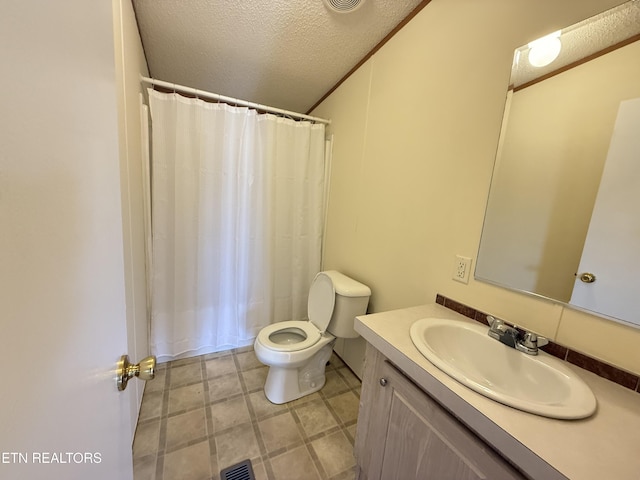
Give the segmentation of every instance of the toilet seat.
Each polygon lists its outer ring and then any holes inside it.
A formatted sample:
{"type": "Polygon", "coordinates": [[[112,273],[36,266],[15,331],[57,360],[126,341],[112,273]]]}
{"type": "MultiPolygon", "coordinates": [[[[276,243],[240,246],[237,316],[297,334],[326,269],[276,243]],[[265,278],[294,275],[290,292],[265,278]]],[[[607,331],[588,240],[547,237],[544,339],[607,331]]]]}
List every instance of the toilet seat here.
{"type": "Polygon", "coordinates": [[[317,273],[310,287],[307,305],[308,320],[293,320],[274,323],[266,326],[259,331],[254,343],[254,353],[259,362],[269,367],[264,386],[264,394],[269,401],[275,404],[283,404],[313,393],[321,389],[326,383],[325,369],[331,356],[337,338],[354,338],[358,336],[353,327],[354,317],[366,313],[366,309],[371,292],[369,288],[336,271],[327,271],[317,273]]]}
{"type": "Polygon", "coordinates": [[[283,321],[264,327],[259,333],[257,339],[263,346],[271,350],[281,352],[292,352],[302,350],[310,347],[317,343],[321,337],[321,333],[317,327],[309,321],[283,321]],[[305,338],[301,342],[281,344],[273,342],[270,337],[273,333],[291,331],[302,334],[305,338]]]}
{"type": "Polygon", "coordinates": [[[296,320],[279,322],[267,326],[258,333],[256,341],[269,350],[276,352],[295,352],[307,349],[317,343],[325,332],[330,322],[333,313],[335,302],[335,292],[332,280],[326,273],[320,272],[315,277],[310,290],[308,301],[308,309],[309,321],[296,320]],[[281,335],[287,339],[280,344],[269,337],[280,332],[284,334],[290,333],[291,335],[281,335]],[[296,335],[302,336],[300,341],[289,341],[296,335]]]}

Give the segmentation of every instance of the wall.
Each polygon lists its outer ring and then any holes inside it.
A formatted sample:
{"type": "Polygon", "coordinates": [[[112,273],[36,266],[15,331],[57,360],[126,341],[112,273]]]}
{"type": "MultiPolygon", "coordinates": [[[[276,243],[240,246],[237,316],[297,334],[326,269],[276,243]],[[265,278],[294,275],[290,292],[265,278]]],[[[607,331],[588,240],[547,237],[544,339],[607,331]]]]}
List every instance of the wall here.
{"type": "Polygon", "coordinates": [[[333,120],[328,132],[334,134],[334,144],[324,268],[339,270],[372,287],[371,313],[434,302],[437,292],[535,331],[565,345],[635,373],[640,373],[640,331],[543,300],[471,280],[468,285],[451,280],[455,254],[476,258],[499,132],[514,48],[621,3],[616,0],[519,1],[495,0],[434,0],[414,18],[312,113],[333,120]]]}
{"type": "MultiPolygon", "coordinates": [[[[125,257],[125,285],[127,310],[128,344],[127,353],[132,361],[137,362],[149,354],[146,275],[145,268],[145,234],[144,229],[142,155],[140,109],[140,95],[143,90],[140,80],[140,75],[148,76],[148,71],[132,5],[130,0],[113,0],[114,33],[117,87],[118,91],[118,123],[120,154],[120,163],[124,251],[125,257]]],[[[137,408],[132,408],[131,412],[134,428],[136,423],[145,382],[131,382],[128,388],[135,390],[137,399],[137,408]]]]}

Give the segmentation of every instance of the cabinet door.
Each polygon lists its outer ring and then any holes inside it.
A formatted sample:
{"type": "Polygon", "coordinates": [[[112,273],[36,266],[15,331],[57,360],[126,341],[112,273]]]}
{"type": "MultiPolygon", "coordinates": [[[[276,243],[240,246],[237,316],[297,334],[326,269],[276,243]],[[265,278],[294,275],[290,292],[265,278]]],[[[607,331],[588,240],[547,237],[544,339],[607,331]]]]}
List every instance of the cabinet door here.
{"type": "Polygon", "coordinates": [[[369,479],[378,478],[382,480],[429,480],[521,479],[525,478],[499,456],[478,437],[387,362],[380,365],[379,394],[375,406],[374,424],[370,426],[370,434],[378,439],[370,445],[376,450],[371,452],[372,467],[369,471],[369,479]]]}

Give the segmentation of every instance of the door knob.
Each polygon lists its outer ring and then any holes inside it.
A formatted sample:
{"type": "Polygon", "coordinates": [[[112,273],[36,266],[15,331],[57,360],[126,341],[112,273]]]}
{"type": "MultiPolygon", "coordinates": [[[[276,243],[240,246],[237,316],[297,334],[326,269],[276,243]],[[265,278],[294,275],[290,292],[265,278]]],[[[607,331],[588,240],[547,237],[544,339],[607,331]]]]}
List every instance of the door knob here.
{"type": "Polygon", "coordinates": [[[145,358],[138,364],[131,364],[127,355],[122,355],[117,364],[116,378],[118,391],[122,391],[125,390],[128,380],[134,377],[137,377],[145,381],[151,380],[155,377],[156,357],[154,356],[149,356],[145,358]]]}
{"type": "Polygon", "coordinates": [[[579,277],[582,282],[587,283],[591,283],[595,282],[596,278],[596,277],[594,274],[590,273],[582,273],[579,277]]]}

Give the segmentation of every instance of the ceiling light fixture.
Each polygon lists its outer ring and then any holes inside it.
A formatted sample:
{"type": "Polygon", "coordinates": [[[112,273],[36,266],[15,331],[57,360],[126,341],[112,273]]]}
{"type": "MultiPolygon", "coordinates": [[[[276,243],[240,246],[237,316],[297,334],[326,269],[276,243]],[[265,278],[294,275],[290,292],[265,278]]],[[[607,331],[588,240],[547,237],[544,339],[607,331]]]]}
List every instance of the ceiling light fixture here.
{"type": "Polygon", "coordinates": [[[356,10],[362,6],[365,2],[365,0],[323,0],[326,6],[332,11],[338,13],[350,13],[356,10]]]}
{"type": "Polygon", "coordinates": [[[561,43],[560,38],[561,30],[557,31],[533,41],[528,44],[529,49],[528,56],[528,60],[531,65],[535,67],[541,67],[551,64],[558,56],[561,49],[561,43]]]}

